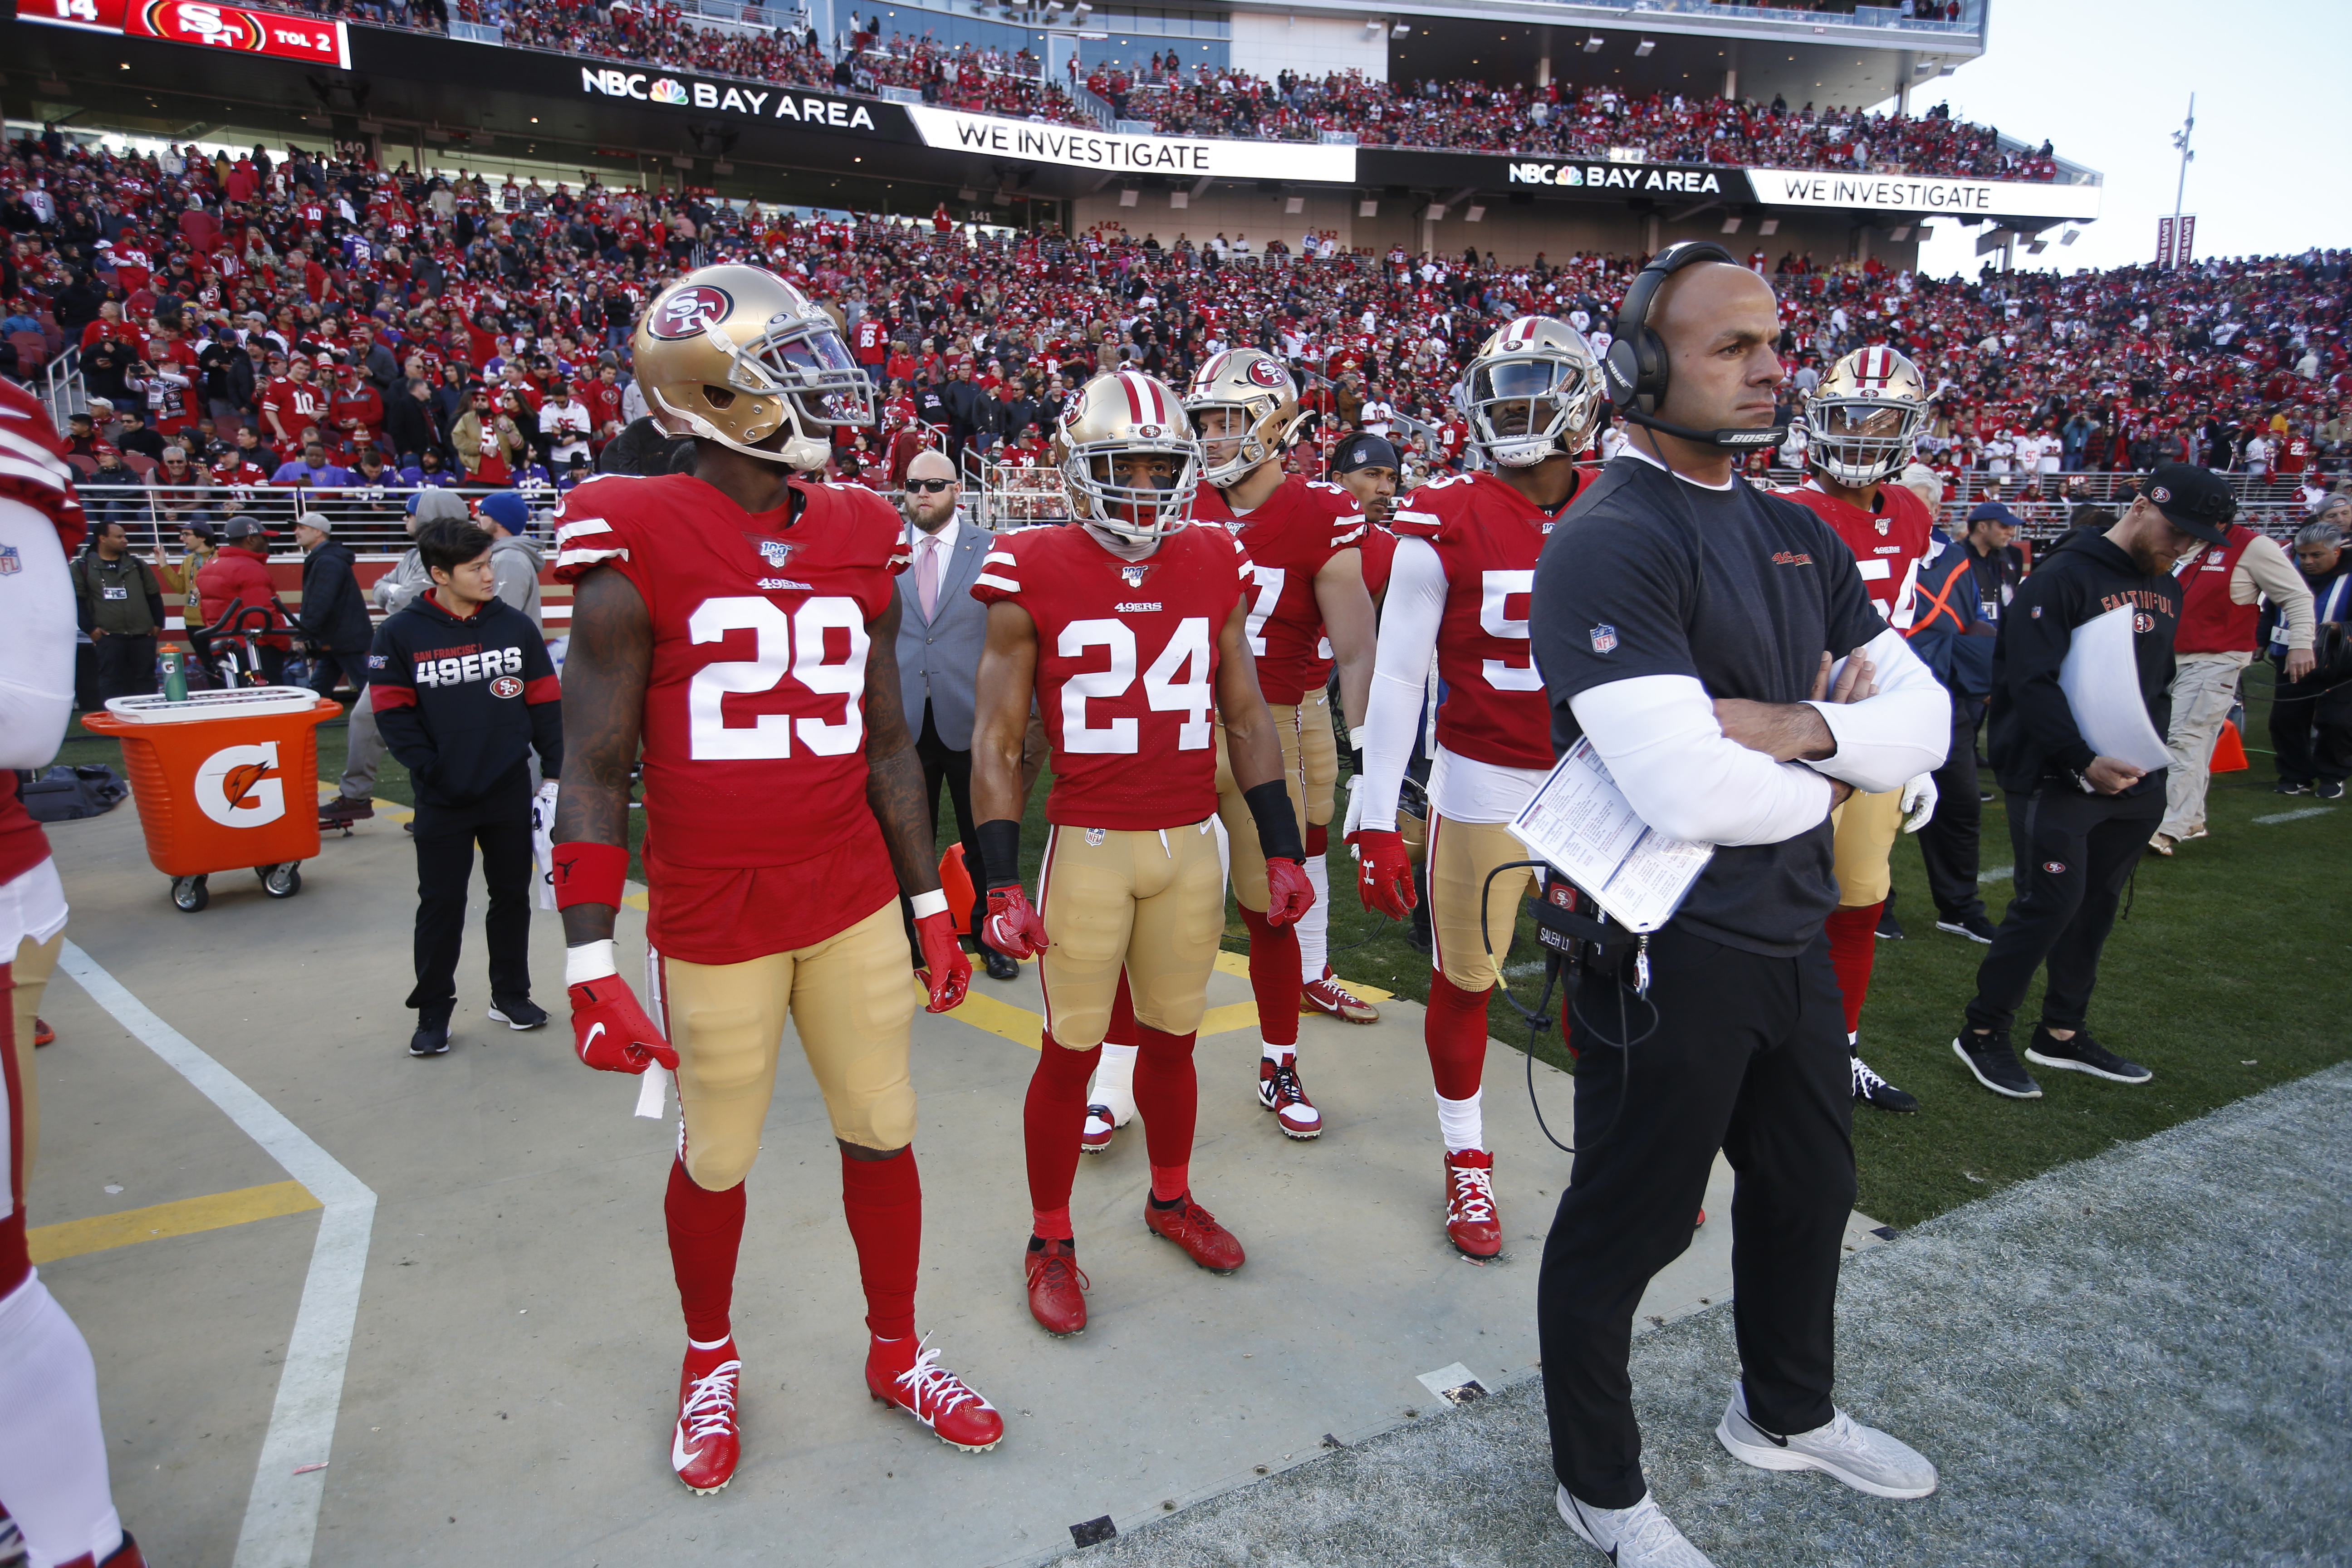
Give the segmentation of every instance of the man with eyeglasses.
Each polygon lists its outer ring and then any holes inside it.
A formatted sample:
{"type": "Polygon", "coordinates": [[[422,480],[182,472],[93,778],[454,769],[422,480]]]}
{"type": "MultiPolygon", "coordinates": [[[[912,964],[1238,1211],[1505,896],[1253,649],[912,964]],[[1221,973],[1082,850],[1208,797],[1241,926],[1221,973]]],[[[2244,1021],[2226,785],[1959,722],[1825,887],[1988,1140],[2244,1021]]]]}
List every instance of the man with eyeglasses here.
{"type": "Polygon", "coordinates": [[[152,508],[159,532],[168,530],[184,531],[188,524],[211,521],[211,513],[206,502],[211,479],[202,465],[191,461],[185,447],[173,446],[164,448],[160,468],[153,479],[152,508]]]}
{"type": "Polygon", "coordinates": [[[924,449],[908,459],[903,502],[913,563],[897,580],[901,612],[898,635],[898,660],[904,708],[922,767],[929,815],[936,821],[941,784],[947,785],[975,896],[970,923],[975,948],[992,979],[1003,982],[1018,978],[1018,963],[989,945],[981,932],[989,882],[971,808],[970,789],[976,678],[988,620],[986,606],[970,595],[992,537],[961,516],[961,489],[952,463],[938,450],[924,449]]]}

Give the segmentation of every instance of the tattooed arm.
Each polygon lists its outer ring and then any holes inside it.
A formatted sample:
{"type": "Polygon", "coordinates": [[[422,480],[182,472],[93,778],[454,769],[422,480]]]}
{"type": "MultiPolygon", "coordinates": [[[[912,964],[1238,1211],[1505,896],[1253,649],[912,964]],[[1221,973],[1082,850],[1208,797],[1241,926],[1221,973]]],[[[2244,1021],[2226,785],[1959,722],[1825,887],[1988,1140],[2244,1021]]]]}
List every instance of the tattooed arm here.
{"type": "Polygon", "coordinates": [[[868,770],[866,795],[884,835],[900,889],[908,897],[939,889],[934,823],[922,767],[902,709],[896,649],[901,610],[896,595],[883,614],[869,623],[864,705],[868,770]]]}
{"type": "MultiPolygon", "coordinates": [[[[626,847],[630,772],[636,760],[653,644],[650,616],[637,588],[618,570],[602,566],[584,574],[575,584],[570,647],[562,677],[563,729],[567,757],[552,837],[557,843],[585,841],[626,847]]],[[[562,910],[565,939],[569,946],[610,939],[616,912],[609,904],[575,904],[562,910]]]]}

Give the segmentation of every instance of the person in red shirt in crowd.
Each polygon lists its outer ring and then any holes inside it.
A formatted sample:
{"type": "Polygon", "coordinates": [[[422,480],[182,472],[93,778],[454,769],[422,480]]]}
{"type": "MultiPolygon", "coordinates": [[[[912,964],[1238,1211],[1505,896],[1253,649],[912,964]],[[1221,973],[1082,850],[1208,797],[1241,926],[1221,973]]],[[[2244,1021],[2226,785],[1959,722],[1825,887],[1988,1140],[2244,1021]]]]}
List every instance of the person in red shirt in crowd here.
{"type": "Polygon", "coordinates": [[[262,678],[269,684],[278,683],[291,642],[286,629],[292,626],[268,573],[268,530],[249,516],[232,517],[224,527],[225,542],[197,574],[196,584],[205,626],[217,624],[236,602],[241,611],[266,610],[270,633],[257,639],[262,678]]]}
{"type": "Polygon", "coordinates": [[[601,447],[604,433],[609,427],[621,422],[624,390],[618,384],[618,366],[607,362],[601,365],[594,378],[576,386],[577,395],[589,410],[596,445],[601,447]]]}
{"type": "Polygon", "coordinates": [[[298,448],[304,430],[320,425],[327,418],[328,400],[325,392],[313,380],[313,364],[309,356],[297,353],[287,361],[283,377],[270,381],[261,395],[260,410],[266,433],[270,436],[280,451],[298,448]]]}
{"type": "Polygon", "coordinates": [[[887,324],[877,312],[869,309],[854,328],[853,339],[856,362],[872,372],[882,366],[888,356],[887,324]]]}
{"type": "Polygon", "coordinates": [[[142,334],[124,320],[122,304],[108,299],[100,304],[98,317],[86,324],[79,340],[79,346],[86,349],[102,338],[113,338],[131,346],[135,352],[143,347],[142,334]]]}
{"type": "MultiPolygon", "coordinates": [[[[1928,415],[1926,381],[1910,359],[1883,345],[1849,353],[1830,368],[1804,410],[1810,474],[1803,485],[1775,492],[1814,511],[1832,526],[1853,555],[1866,592],[1891,628],[1908,635],[1916,616],[1916,586],[1922,569],[1942,546],[1932,516],[1916,493],[1894,480],[1912,458],[1928,415]]],[[[1891,894],[1891,850],[1900,833],[1919,831],[1937,809],[1937,789],[1931,774],[1921,774],[1895,791],[1854,794],[1832,813],[1839,906],[1827,921],[1827,932],[1846,1011],[1853,1099],[1890,1111],[1916,1112],[1916,1098],[1881,1079],[1858,1055],[1858,1023],[1868,994],[1882,912],[1891,894]]]]}
{"type": "Polygon", "coordinates": [[[331,432],[338,460],[348,464],[357,443],[366,439],[381,447],[384,410],[382,397],[365,379],[359,364],[345,364],[339,368],[323,428],[331,432]]]}

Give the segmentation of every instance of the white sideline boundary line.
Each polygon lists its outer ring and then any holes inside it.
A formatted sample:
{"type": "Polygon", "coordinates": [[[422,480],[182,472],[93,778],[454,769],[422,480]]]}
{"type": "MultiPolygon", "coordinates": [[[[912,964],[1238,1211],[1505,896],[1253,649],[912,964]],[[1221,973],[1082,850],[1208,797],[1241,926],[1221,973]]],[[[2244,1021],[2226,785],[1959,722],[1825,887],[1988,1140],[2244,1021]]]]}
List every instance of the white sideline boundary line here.
{"type": "Polygon", "coordinates": [[[324,1206],[233,1561],[233,1568],[306,1568],[310,1562],[372,1231],[377,1195],[265,1099],[153,1012],[70,941],[63,946],[59,964],[106,1012],[208,1099],[324,1206]]]}

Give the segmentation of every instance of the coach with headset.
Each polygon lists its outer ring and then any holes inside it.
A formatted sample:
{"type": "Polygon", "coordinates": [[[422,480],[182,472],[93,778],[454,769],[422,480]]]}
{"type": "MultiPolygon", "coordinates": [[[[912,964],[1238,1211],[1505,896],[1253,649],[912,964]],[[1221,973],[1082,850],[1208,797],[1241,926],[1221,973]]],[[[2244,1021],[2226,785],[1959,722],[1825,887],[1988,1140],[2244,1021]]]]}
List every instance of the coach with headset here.
{"type": "Polygon", "coordinates": [[[1542,1362],[1562,1518],[1622,1568],[1694,1568],[1707,1562],[1660,1511],[1643,1479],[1627,1367],[1633,1314],[1651,1276],[1685,1249],[1717,1148],[1735,1167],[1734,1311],[1743,1367],[1717,1436],[1735,1456],[1767,1469],[1820,1469],[1874,1496],[1916,1498],[1935,1489],[1935,1467],[1897,1439],[1853,1422],[1833,1405],[1833,1292],[1855,1187],[1845,1024],[1822,927],[1836,902],[1830,812],[1851,793],[1891,790],[1942,763],[1949,729],[1947,694],[1873,607],[1850,552],[1825,521],[1738,478],[1736,458],[1782,436],[1774,426],[1780,325],[1771,286],[1715,244],[1685,241],[1658,253],[1627,289],[1604,370],[1628,441],[1550,534],[1534,578],[1530,636],[1552,707],[1556,752],[1589,737],[1636,812],[1663,834],[1717,847],[1675,916],[1638,951],[1621,931],[1575,989],[1576,1162],[1546,1247],[1538,1295],[1542,1362]]]}

